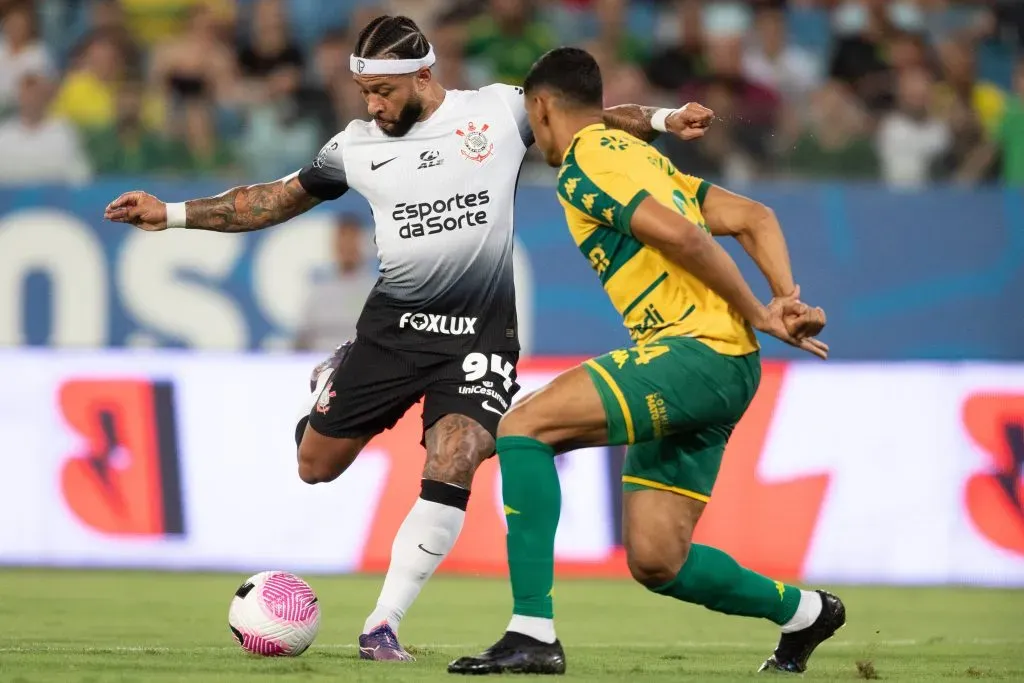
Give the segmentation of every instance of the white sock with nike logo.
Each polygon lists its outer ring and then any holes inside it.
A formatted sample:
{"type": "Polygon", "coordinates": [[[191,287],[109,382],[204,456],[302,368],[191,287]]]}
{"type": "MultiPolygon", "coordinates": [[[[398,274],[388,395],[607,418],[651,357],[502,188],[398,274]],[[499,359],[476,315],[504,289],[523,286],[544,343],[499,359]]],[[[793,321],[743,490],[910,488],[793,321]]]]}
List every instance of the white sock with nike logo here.
{"type": "Polygon", "coordinates": [[[397,634],[401,619],[418,595],[421,589],[454,545],[462,528],[469,492],[453,485],[424,480],[424,490],[404,520],[394,539],[389,567],[375,609],[365,621],[363,633],[368,633],[386,621],[397,634]],[[429,498],[445,498],[449,504],[424,499],[424,494],[429,498]],[[440,491],[442,495],[431,495],[431,491],[440,491]]]}

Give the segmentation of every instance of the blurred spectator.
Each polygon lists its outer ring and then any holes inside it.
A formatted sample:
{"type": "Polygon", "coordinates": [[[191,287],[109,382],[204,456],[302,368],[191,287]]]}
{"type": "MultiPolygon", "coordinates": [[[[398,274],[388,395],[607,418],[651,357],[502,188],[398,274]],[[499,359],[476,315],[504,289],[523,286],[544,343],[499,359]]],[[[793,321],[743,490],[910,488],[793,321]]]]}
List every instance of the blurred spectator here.
{"type": "Polygon", "coordinates": [[[1019,187],[1024,186],[1024,58],[1020,58],[1017,63],[1014,74],[1014,93],[1008,102],[1001,122],[996,132],[997,151],[1001,152],[1003,181],[1012,186],[1019,187]]]}
{"type": "Polygon", "coordinates": [[[978,80],[973,45],[964,41],[952,41],[941,46],[940,55],[944,80],[936,89],[939,107],[951,107],[955,101],[962,103],[968,111],[972,112],[987,132],[994,132],[1002,118],[1006,102],[1006,97],[1002,90],[992,83],[978,80]]]}
{"type": "Polygon", "coordinates": [[[90,170],[75,130],[69,123],[46,113],[54,86],[45,75],[30,71],[22,74],[18,87],[18,111],[0,126],[0,184],[52,183],[80,183],[89,180],[90,170]]]}
{"type": "Polygon", "coordinates": [[[910,31],[897,30],[892,33],[887,45],[888,52],[887,63],[891,70],[890,74],[908,69],[917,68],[925,69],[934,73],[938,71],[938,67],[935,53],[924,34],[910,31]]]}
{"type": "Polygon", "coordinates": [[[123,3],[118,0],[92,0],[89,9],[89,18],[92,30],[100,31],[128,29],[128,22],[123,3]]]}
{"type": "Polygon", "coordinates": [[[810,103],[807,129],[799,136],[795,143],[780,154],[783,168],[794,175],[808,179],[833,178],[849,180],[866,180],[876,178],[879,172],[879,162],[870,133],[870,118],[858,100],[841,87],[827,85],[812,96],[810,103]]]}
{"type": "MultiPolygon", "coordinates": [[[[992,35],[996,28],[996,19],[989,2],[957,2],[953,0],[917,0],[924,14],[923,19],[931,42],[937,44],[952,41],[978,42],[992,35]]],[[[996,5],[1001,0],[996,0],[996,5]]],[[[1018,4],[1017,0],[1011,1],[1018,4]]]]}
{"type": "Polygon", "coordinates": [[[283,176],[297,167],[301,167],[323,142],[320,125],[314,113],[301,108],[299,98],[305,63],[302,53],[291,37],[281,0],[258,0],[255,5],[249,40],[239,57],[242,73],[246,80],[244,88],[249,105],[244,135],[241,141],[241,152],[251,172],[283,176]]]}
{"type": "Polygon", "coordinates": [[[239,52],[238,60],[244,81],[243,86],[247,97],[262,103],[293,99],[300,86],[305,62],[302,51],[292,40],[281,0],[256,0],[253,10],[253,14],[248,40],[239,52]]]}
{"type": "Polygon", "coordinates": [[[879,126],[877,142],[879,155],[881,159],[883,177],[888,184],[901,187],[920,187],[932,179],[937,165],[950,149],[952,143],[950,130],[946,122],[934,116],[930,110],[930,93],[933,83],[931,76],[923,69],[907,69],[899,75],[897,83],[897,108],[883,117],[879,126]]]}
{"type": "Polygon", "coordinates": [[[206,5],[198,4],[189,9],[188,29],[184,34],[161,45],[154,52],[150,75],[152,87],[160,90],[175,114],[172,120],[176,123],[170,130],[172,137],[182,141],[195,170],[211,170],[230,165],[231,152],[216,133],[217,105],[236,103],[241,91],[237,77],[237,67],[233,52],[223,41],[220,35],[217,16],[206,5]]]}
{"type": "Polygon", "coordinates": [[[213,22],[223,26],[233,25],[236,19],[236,0],[118,0],[126,13],[129,27],[134,38],[144,46],[155,47],[164,42],[178,38],[192,30],[194,13],[198,9],[208,12],[213,22]]]}
{"type": "MultiPolygon", "coordinates": [[[[79,48],[71,71],[65,78],[54,103],[54,114],[65,118],[81,128],[86,129],[108,127],[114,124],[116,91],[125,73],[126,60],[118,34],[107,30],[96,32],[89,36],[79,48]]],[[[163,113],[160,102],[147,98],[144,116],[148,124],[157,126],[162,123],[163,113]]]]}
{"type": "Polygon", "coordinates": [[[116,98],[116,118],[113,124],[90,132],[86,136],[86,144],[93,167],[98,174],[136,175],[186,169],[189,165],[182,155],[180,147],[173,147],[162,134],[146,125],[143,119],[143,106],[145,99],[144,84],[138,81],[125,82],[118,90],[116,98]]]}
{"type": "Polygon", "coordinates": [[[429,38],[433,40],[435,23],[445,10],[452,3],[445,0],[387,0],[385,8],[380,13],[385,13],[410,17],[424,32],[429,38]]]}
{"type": "Polygon", "coordinates": [[[354,118],[366,118],[365,106],[351,80],[347,62],[357,31],[380,13],[412,15],[427,32],[438,56],[434,74],[449,88],[472,88],[498,81],[518,83],[537,56],[557,44],[581,45],[595,54],[605,76],[607,105],[635,101],[666,107],[697,99],[715,108],[720,120],[699,144],[678,144],[665,135],[657,143],[677,164],[693,172],[734,181],[780,172],[809,177],[870,178],[881,154],[887,173],[918,178],[918,156],[895,162],[883,150],[911,143],[885,137],[894,127],[911,126],[919,143],[925,131],[947,130],[940,154],[925,153],[928,179],[980,183],[997,176],[1000,150],[1008,178],[1017,106],[1005,96],[1011,82],[1013,46],[1024,44],[1024,0],[419,0],[0,0],[0,112],[14,109],[19,69],[44,73],[68,61],[52,111],[80,127],[99,173],[234,172],[236,160],[261,175],[288,172],[354,118]],[[925,70],[938,79],[923,117],[902,92],[897,105],[896,84],[907,73],[925,70]],[[36,38],[36,18],[42,19],[48,50],[36,38]],[[139,71],[148,72],[148,89],[138,87],[139,71]]]}
{"type": "Polygon", "coordinates": [[[817,59],[808,51],[787,42],[785,15],[783,8],[770,5],[757,9],[755,25],[756,31],[744,54],[743,67],[745,75],[750,81],[777,92],[785,99],[797,104],[804,102],[820,81],[817,59]]]}
{"type": "Polygon", "coordinates": [[[717,100],[718,107],[709,105],[723,121],[731,139],[729,155],[725,160],[731,164],[740,164],[727,174],[735,179],[744,178],[765,168],[771,155],[771,135],[778,121],[780,101],[775,92],[753,82],[744,76],[742,68],[742,35],[711,38],[706,43],[706,56],[709,73],[705,80],[692,82],[683,88],[680,94],[680,102],[717,100]]]}
{"type": "Polygon", "coordinates": [[[599,30],[598,41],[617,61],[629,64],[644,64],[650,56],[650,41],[646,41],[628,31],[628,0],[596,0],[593,4],[593,11],[596,15],[599,30]]]}
{"type": "Polygon", "coordinates": [[[850,87],[871,109],[884,109],[892,104],[889,64],[885,58],[887,44],[895,30],[889,16],[889,8],[886,0],[866,0],[862,3],[847,3],[836,13],[837,37],[830,61],[829,76],[850,87]]]}
{"type": "Polygon", "coordinates": [[[646,67],[646,75],[654,87],[668,91],[675,91],[706,73],[704,58],[704,39],[702,8],[700,0],[675,0],[672,6],[677,18],[677,38],[672,44],[655,52],[646,67]]]}
{"type": "Polygon", "coordinates": [[[142,78],[145,74],[144,69],[145,60],[144,55],[130,30],[124,8],[119,0],[92,0],[90,5],[88,18],[90,22],[92,34],[101,33],[115,41],[121,54],[123,67],[122,77],[134,79],[142,78]]]}
{"type": "Polygon", "coordinates": [[[993,29],[997,36],[1016,45],[1017,49],[1024,48],[1024,4],[1019,0],[992,0],[994,15],[993,29]]]}
{"type": "Polygon", "coordinates": [[[1003,92],[993,84],[977,80],[973,46],[964,40],[946,42],[940,51],[944,81],[936,87],[934,99],[936,113],[948,122],[952,135],[952,144],[946,162],[947,175],[960,182],[973,184],[985,179],[995,179],[995,165],[987,151],[987,142],[996,131],[1005,110],[1006,98],[1003,92]]]}
{"type": "Polygon", "coordinates": [[[556,37],[543,22],[538,20],[533,0],[490,0],[488,7],[489,11],[473,20],[468,27],[464,50],[467,58],[474,59],[486,74],[480,74],[481,81],[520,84],[534,62],[547,51],[557,45],[556,37]]]}
{"type": "Polygon", "coordinates": [[[26,73],[41,74],[51,78],[55,73],[52,57],[40,39],[33,4],[29,2],[20,1],[8,4],[2,15],[2,32],[0,32],[0,118],[17,105],[19,84],[26,73]]]}
{"type": "Polygon", "coordinates": [[[377,274],[368,268],[364,254],[366,231],[359,216],[344,214],[339,217],[332,236],[334,264],[329,273],[317,279],[307,297],[294,345],[296,350],[330,351],[346,340],[354,340],[356,335],[356,324],[366,299],[377,280],[377,274]]]}
{"type": "Polygon", "coordinates": [[[459,89],[471,89],[470,76],[464,53],[466,10],[457,7],[455,10],[443,13],[436,22],[432,33],[428,35],[437,58],[434,68],[440,80],[446,88],[459,89]]]}
{"type": "MultiPolygon", "coordinates": [[[[351,96],[355,87],[351,80],[348,62],[353,46],[346,33],[342,31],[331,31],[323,35],[313,50],[309,82],[300,88],[298,95],[300,105],[319,125],[318,138],[323,142],[342,130],[350,119],[351,100],[360,100],[351,96]]],[[[361,100],[357,103],[360,110],[364,111],[361,100]]]]}

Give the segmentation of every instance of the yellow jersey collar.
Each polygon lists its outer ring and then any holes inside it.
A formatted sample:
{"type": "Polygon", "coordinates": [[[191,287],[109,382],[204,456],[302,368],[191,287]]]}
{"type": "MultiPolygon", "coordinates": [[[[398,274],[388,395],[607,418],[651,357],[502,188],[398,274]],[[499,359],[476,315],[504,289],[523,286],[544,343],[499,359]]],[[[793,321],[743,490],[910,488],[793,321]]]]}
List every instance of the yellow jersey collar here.
{"type": "Polygon", "coordinates": [[[598,131],[604,131],[608,129],[605,123],[594,123],[579,130],[574,136],[572,141],[563,154],[563,163],[573,149],[578,140],[588,133],[598,131]]]}

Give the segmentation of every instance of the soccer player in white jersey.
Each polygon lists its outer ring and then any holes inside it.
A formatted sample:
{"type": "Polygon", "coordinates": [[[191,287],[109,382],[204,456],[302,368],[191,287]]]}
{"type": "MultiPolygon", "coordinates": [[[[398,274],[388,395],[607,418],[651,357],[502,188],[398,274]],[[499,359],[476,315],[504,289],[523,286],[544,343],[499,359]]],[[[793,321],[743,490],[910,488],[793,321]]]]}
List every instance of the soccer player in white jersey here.
{"type": "MultiPolygon", "coordinates": [[[[362,30],[349,66],[367,104],[371,121],[354,121],[327,143],[310,165],[278,181],[234,188],[218,196],[169,205],[144,192],[126,192],[107,207],[104,217],[149,231],[180,228],[238,233],[278,225],[354,188],[372,205],[381,277],[365,303],[356,335],[313,371],[311,412],[296,427],[299,477],[310,484],[332,481],[344,472],[374,435],[392,427],[413,404],[423,397],[423,443],[427,452],[420,495],[394,538],[390,566],[377,603],[359,639],[361,657],[374,660],[412,660],[397,639],[399,623],[425,583],[455,543],[462,527],[473,475],[481,462],[494,454],[496,427],[518,389],[515,370],[519,352],[512,265],[514,200],[518,173],[532,139],[521,88],[498,84],[473,91],[446,90],[433,78],[434,51],[415,23],[404,16],[380,16],[362,30]]],[[[700,137],[711,120],[711,111],[695,104],[673,111],[626,104],[606,110],[605,123],[649,140],[665,130],[688,140],[700,137]]]]}

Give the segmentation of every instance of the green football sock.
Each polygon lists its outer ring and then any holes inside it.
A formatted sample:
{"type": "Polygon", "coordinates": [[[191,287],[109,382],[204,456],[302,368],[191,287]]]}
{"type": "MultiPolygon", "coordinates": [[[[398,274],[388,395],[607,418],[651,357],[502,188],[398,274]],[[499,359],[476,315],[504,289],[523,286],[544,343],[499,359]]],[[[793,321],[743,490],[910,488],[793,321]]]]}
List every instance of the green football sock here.
{"type": "Polygon", "coordinates": [[[797,588],[775,581],[742,567],[729,555],[713,547],[693,544],[686,561],[675,579],[667,584],[651,590],[656,593],[673,597],[686,602],[702,605],[711,610],[727,614],[765,618],[781,625],[793,618],[800,602],[801,591],[797,588]]]}
{"type": "Polygon", "coordinates": [[[528,437],[510,436],[498,438],[496,446],[502,475],[502,493],[508,529],[507,538],[508,562],[514,602],[513,613],[517,615],[553,619],[553,603],[551,593],[553,586],[555,537],[560,513],[561,501],[560,485],[554,461],[554,451],[550,446],[528,437]]]}

